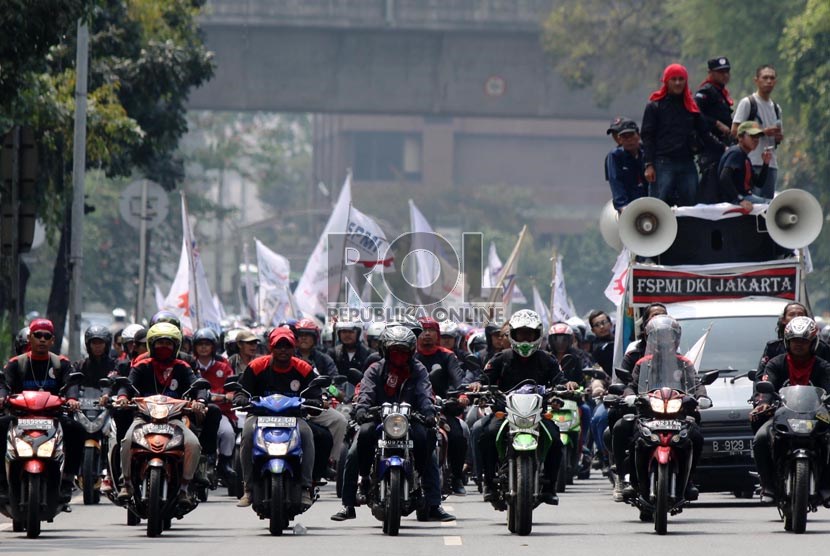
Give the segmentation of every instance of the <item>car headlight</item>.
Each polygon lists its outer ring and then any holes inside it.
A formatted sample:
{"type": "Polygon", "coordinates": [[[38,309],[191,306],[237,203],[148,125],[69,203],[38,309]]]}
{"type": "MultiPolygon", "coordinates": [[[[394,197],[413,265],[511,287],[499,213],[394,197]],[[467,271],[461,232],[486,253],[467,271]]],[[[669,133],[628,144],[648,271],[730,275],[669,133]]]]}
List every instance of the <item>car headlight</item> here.
{"type": "Polygon", "coordinates": [[[149,411],[151,418],[156,419],[165,419],[168,417],[170,410],[170,406],[163,404],[152,404],[149,411]]]}
{"type": "Polygon", "coordinates": [[[39,446],[37,450],[37,457],[47,458],[52,456],[56,443],[54,437],[39,446]]]}
{"type": "Polygon", "coordinates": [[[267,443],[267,451],[269,456],[285,456],[288,452],[289,443],[267,443]]]}
{"type": "Polygon", "coordinates": [[[408,420],[402,414],[390,414],[384,418],[383,425],[384,431],[387,436],[393,439],[399,439],[404,437],[408,430],[408,420]]]}
{"type": "Polygon", "coordinates": [[[810,433],[815,427],[816,421],[807,419],[788,419],[789,426],[793,432],[798,433],[810,433]]]}
{"type": "Polygon", "coordinates": [[[682,406],[682,399],[673,399],[669,400],[666,406],[666,412],[672,414],[670,413],[675,413],[679,412],[682,406]]]}
{"type": "Polygon", "coordinates": [[[516,427],[525,429],[534,427],[536,421],[535,416],[531,416],[527,417],[513,414],[515,415],[511,415],[511,420],[516,427]]]}
{"type": "Polygon", "coordinates": [[[662,399],[654,398],[650,398],[650,406],[652,411],[656,413],[665,413],[665,405],[662,399]]]}
{"type": "Polygon", "coordinates": [[[15,450],[19,457],[33,457],[34,453],[32,446],[21,438],[15,438],[15,450]]]}

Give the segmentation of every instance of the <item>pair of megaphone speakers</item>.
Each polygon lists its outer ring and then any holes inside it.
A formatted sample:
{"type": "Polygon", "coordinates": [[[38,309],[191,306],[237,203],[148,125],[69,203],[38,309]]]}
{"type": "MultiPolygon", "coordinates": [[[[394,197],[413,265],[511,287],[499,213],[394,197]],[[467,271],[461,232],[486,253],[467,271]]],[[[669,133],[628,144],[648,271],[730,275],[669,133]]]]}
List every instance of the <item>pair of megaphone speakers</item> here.
{"type": "MultiPolygon", "coordinates": [[[[667,204],[657,198],[645,197],[630,203],[620,215],[616,210],[611,201],[607,202],[602,211],[599,224],[601,234],[608,245],[619,251],[624,246],[637,255],[644,257],[653,257],[661,254],[670,248],[676,239],[678,227],[676,218],[667,204]]],[[[791,189],[778,194],[771,202],[763,215],[769,235],[776,244],[788,249],[797,249],[810,245],[821,232],[824,217],[819,203],[814,196],[803,190],[791,189]]]]}

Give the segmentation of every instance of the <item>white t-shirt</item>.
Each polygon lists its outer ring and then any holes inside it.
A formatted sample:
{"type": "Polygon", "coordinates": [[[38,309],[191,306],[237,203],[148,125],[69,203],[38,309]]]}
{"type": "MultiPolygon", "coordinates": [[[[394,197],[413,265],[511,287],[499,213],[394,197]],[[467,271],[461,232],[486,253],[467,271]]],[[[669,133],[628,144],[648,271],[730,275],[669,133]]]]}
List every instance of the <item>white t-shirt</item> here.
{"type": "MultiPolygon", "coordinates": [[[[781,128],[781,123],[780,118],[776,116],[775,105],[772,100],[764,100],[757,95],[757,93],[752,93],[757,103],[757,114],[762,128],[764,128],[778,124],[781,128]]],[[[764,148],[768,146],[775,147],[775,137],[763,135],[760,139],[758,147],[749,153],[749,158],[753,166],[761,166],[763,163],[761,156],[764,148]]],[[[750,106],[749,97],[744,97],[739,103],[735,111],[733,118],[733,123],[738,124],[742,123],[747,120],[750,112],[750,106]]],[[[777,168],[777,159],[775,150],[773,150],[773,155],[769,165],[772,168],[777,168]]]]}

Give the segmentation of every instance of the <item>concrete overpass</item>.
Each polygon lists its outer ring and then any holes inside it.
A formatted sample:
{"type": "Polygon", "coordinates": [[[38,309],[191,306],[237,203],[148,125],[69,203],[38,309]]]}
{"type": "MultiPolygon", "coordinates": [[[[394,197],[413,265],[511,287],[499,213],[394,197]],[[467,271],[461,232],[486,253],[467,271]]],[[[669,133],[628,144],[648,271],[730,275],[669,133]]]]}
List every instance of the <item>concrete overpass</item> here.
{"type": "Polygon", "coordinates": [[[642,107],[640,99],[627,98],[605,110],[594,106],[589,93],[568,90],[541,49],[540,26],[554,4],[553,0],[210,0],[202,20],[207,46],[216,53],[217,71],[213,80],[192,94],[189,107],[195,109],[456,116],[604,119],[613,113],[635,113],[634,106],[642,107]]]}

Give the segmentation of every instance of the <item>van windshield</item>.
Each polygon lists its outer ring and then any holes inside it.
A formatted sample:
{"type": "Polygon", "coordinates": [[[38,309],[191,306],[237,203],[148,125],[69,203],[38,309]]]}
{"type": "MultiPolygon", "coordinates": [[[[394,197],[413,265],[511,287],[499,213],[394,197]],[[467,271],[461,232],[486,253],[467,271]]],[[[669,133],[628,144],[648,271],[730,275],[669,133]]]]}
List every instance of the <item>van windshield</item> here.
{"type": "Polygon", "coordinates": [[[711,323],[712,328],[705,345],[702,361],[696,366],[699,371],[719,369],[722,376],[729,376],[755,369],[763,353],[766,342],[774,339],[777,316],[768,315],[764,316],[746,316],[678,319],[682,327],[682,333],[679,352],[684,354],[700,339],[711,323]]]}

